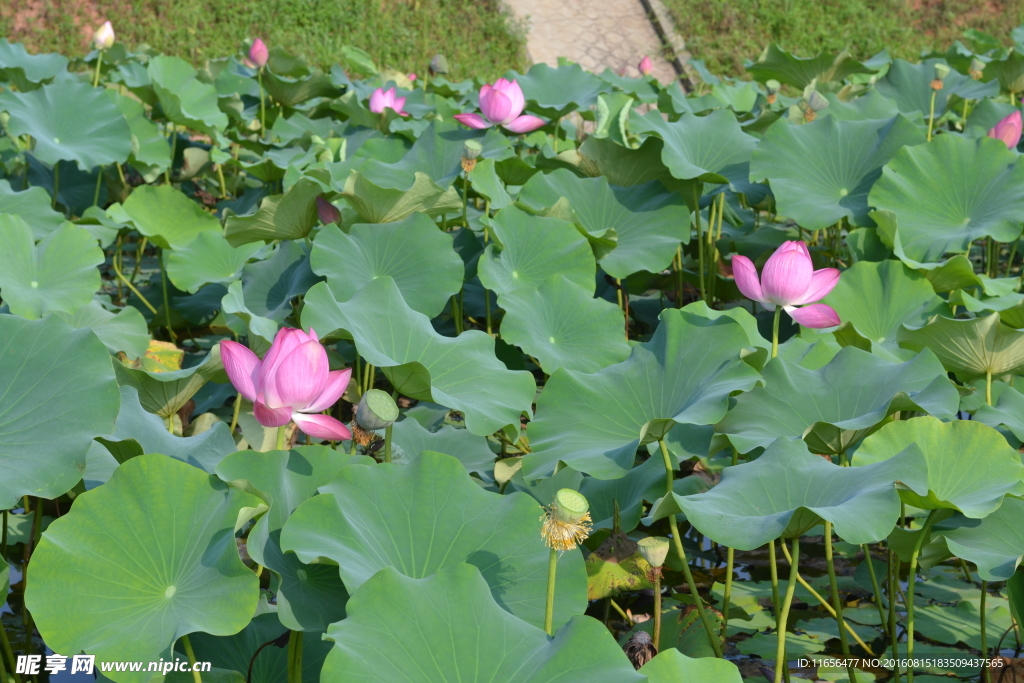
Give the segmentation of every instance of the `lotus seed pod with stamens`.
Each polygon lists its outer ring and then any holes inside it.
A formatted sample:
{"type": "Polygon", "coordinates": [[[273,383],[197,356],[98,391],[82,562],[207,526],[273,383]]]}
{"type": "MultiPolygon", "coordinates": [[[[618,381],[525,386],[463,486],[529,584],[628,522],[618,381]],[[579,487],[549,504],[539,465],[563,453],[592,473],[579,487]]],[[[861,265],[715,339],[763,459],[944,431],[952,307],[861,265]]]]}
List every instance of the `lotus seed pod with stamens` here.
{"type": "Polygon", "coordinates": [[[951,69],[947,64],[941,63],[936,63],[934,66],[936,79],[941,81],[945,79],[949,74],[951,69]]]}
{"type": "Polygon", "coordinates": [[[637,542],[639,551],[644,558],[652,567],[657,568],[662,567],[667,557],[670,545],[669,539],[664,537],[646,537],[637,542]]]}
{"type": "Polygon", "coordinates": [[[464,142],[463,153],[463,157],[467,159],[476,159],[482,152],[482,146],[478,140],[468,140],[464,142]]]}
{"type": "Polygon", "coordinates": [[[589,536],[592,527],[588,501],[583,495],[571,489],[561,489],[556,493],[554,502],[545,509],[545,513],[542,517],[543,524],[541,534],[547,545],[557,550],[566,551],[575,548],[589,536]]]}
{"type": "Polygon", "coordinates": [[[589,503],[583,495],[571,489],[566,488],[558,491],[555,497],[555,505],[557,506],[556,515],[557,519],[564,523],[570,524],[579,522],[589,511],[589,503]]]}
{"type": "Polygon", "coordinates": [[[398,407],[393,398],[386,392],[376,389],[370,389],[361,398],[356,413],[356,419],[359,425],[364,429],[373,431],[386,428],[397,420],[399,413],[398,407]]]}

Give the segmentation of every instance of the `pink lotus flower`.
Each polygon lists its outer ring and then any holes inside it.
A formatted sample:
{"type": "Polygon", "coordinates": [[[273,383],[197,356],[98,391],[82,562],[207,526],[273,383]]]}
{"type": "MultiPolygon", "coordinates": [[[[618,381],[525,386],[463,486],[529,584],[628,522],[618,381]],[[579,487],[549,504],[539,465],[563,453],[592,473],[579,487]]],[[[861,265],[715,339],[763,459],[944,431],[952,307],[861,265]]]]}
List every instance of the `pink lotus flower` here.
{"type": "Polygon", "coordinates": [[[811,328],[824,328],[839,325],[841,321],[835,311],[829,305],[816,303],[830,292],[839,280],[840,273],[837,269],[827,268],[814,271],[810,254],[804,241],[787,241],[777,249],[765,264],[760,279],[754,265],[750,259],[741,255],[733,255],[732,268],[736,283],[742,294],[748,298],[761,303],[770,310],[780,305],[798,324],[811,328]]]}
{"type": "Polygon", "coordinates": [[[100,28],[95,31],[93,39],[94,46],[98,50],[103,50],[108,49],[113,45],[115,38],[115,34],[110,21],[106,21],[100,28]]]}
{"type": "Polygon", "coordinates": [[[408,73],[407,78],[412,82],[413,82],[418,79],[417,78],[417,74],[413,73],[408,73]]]}
{"type": "Polygon", "coordinates": [[[1022,133],[1022,119],[1021,112],[1017,110],[1004,118],[988,131],[988,137],[997,139],[1003,141],[1009,149],[1015,149],[1020,141],[1022,133]]]}
{"type": "Polygon", "coordinates": [[[338,441],[351,439],[350,430],[341,422],[333,417],[319,413],[335,404],[344,392],[350,380],[351,369],[329,371],[328,357],[313,328],[307,334],[298,329],[282,327],[262,361],[250,350],[237,342],[222,340],[220,344],[221,354],[228,377],[241,395],[254,404],[254,416],[265,427],[281,427],[293,420],[302,432],[315,438],[338,441]]]}
{"type": "Polygon", "coordinates": [[[249,50],[248,59],[255,68],[261,69],[267,64],[269,57],[268,49],[266,45],[261,39],[257,38],[252,44],[249,50]]]}
{"type": "Polygon", "coordinates": [[[525,98],[519,85],[515,80],[509,81],[503,78],[498,80],[492,85],[486,84],[479,90],[479,104],[483,117],[475,113],[456,114],[454,118],[471,128],[478,129],[486,129],[493,125],[499,125],[514,133],[527,133],[542,127],[546,122],[538,117],[530,115],[521,115],[525,105],[525,98]]]}
{"type": "Polygon", "coordinates": [[[389,108],[396,112],[399,116],[409,116],[403,109],[406,98],[397,96],[396,88],[392,87],[386,91],[381,88],[376,89],[372,94],[369,100],[369,108],[371,112],[379,114],[383,113],[385,109],[389,108]]]}
{"type": "Polygon", "coordinates": [[[317,196],[316,201],[319,219],[323,224],[328,225],[338,222],[341,218],[341,213],[339,209],[321,196],[317,196]]]}
{"type": "Polygon", "coordinates": [[[650,75],[653,71],[653,63],[649,56],[644,56],[638,65],[638,69],[642,76],[646,76],[650,75]]]}

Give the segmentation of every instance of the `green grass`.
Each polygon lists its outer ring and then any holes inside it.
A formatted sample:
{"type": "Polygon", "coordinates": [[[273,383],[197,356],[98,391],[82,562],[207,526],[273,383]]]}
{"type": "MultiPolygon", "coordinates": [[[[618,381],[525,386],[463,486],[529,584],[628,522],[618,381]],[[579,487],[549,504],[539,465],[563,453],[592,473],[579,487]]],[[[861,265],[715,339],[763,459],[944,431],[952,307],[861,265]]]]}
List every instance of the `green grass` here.
{"type": "Polygon", "coordinates": [[[423,74],[431,57],[439,52],[447,56],[453,79],[475,76],[492,78],[511,68],[525,67],[522,32],[500,11],[498,0],[248,0],[90,0],[44,0],[42,16],[31,15],[18,2],[0,10],[0,33],[13,41],[24,42],[31,51],[58,52],[71,56],[85,54],[91,30],[105,19],[111,19],[118,39],[132,46],[145,42],[164,53],[180,56],[198,65],[206,60],[236,53],[246,37],[260,37],[271,46],[281,45],[325,69],[340,61],[341,45],[350,44],[369,52],[382,67],[423,74]]]}
{"type": "Polygon", "coordinates": [[[944,51],[954,40],[963,39],[963,31],[974,28],[991,34],[1010,46],[1009,31],[1024,20],[1024,0],[800,0],[663,0],[675,16],[677,26],[694,58],[704,60],[712,73],[744,76],[744,59],[755,59],[769,42],[775,42],[785,49],[802,57],[814,56],[823,50],[836,52],[848,46],[862,60],[886,48],[893,57],[914,59],[933,48],[944,51]]]}

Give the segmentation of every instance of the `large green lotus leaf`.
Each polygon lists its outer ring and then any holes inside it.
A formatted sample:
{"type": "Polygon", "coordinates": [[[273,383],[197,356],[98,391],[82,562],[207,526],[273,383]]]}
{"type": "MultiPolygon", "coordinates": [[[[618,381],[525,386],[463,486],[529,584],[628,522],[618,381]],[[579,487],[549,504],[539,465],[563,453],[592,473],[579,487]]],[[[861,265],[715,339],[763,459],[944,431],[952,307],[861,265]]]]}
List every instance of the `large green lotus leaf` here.
{"type": "Polygon", "coordinates": [[[502,339],[506,342],[520,347],[524,352],[537,359],[545,372],[551,374],[560,368],[591,373],[624,360],[630,355],[630,345],[625,341],[623,311],[615,304],[592,296],[589,292],[560,275],[552,275],[536,289],[521,288],[499,296],[499,304],[506,312],[501,324],[502,339]]]}
{"type": "Polygon", "coordinates": [[[245,265],[242,272],[242,288],[245,304],[257,315],[282,323],[293,311],[292,302],[294,298],[303,294],[316,283],[322,280],[311,271],[309,251],[304,244],[290,240],[281,242],[272,256],[265,260],[252,262],[245,265]]]}
{"type": "Polygon", "coordinates": [[[614,528],[616,508],[619,514],[619,528],[626,533],[633,531],[638,525],[642,515],[644,499],[653,501],[665,494],[665,469],[660,456],[649,458],[640,465],[632,469],[624,476],[617,479],[603,480],[586,476],[576,488],[585,496],[590,504],[590,511],[595,529],[614,528]]]}
{"type": "Polygon", "coordinates": [[[1002,325],[998,311],[982,318],[962,319],[953,319],[938,315],[933,317],[923,326],[914,328],[905,326],[898,332],[898,340],[901,345],[914,349],[928,348],[937,356],[946,370],[955,373],[962,381],[985,376],[988,372],[996,376],[1008,373],[1021,374],[1024,370],[1024,332],[1002,325]]]}
{"type": "Polygon", "coordinates": [[[62,55],[54,53],[42,54],[29,54],[21,43],[12,43],[3,37],[0,41],[0,80],[9,82],[21,91],[29,91],[38,87],[41,83],[52,79],[59,74],[66,72],[68,63],[68,59],[62,55]]]}
{"type": "MultiPolygon", "coordinates": [[[[32,577],[25,600],[45,641],[59,652],[95,654],[100,661],[157,660],[180,637],[196,631],[229,636],[246,627],[259,599],[259,580],[240,562],[233,533],[261,502],[255,496],[227,486],[199,469],[159,454],[138,456],[120,466],[106,484],[77,497],[71,511],[51,524],[33,554],[32,577]]],[[[109,672],[108,676],[117,682],[144,681],[147,675],[109,672]]]]}
{"type": "Polygon", "coordinates": [[[512,198],[497,174],[496,163],[493,159],[478,159],[473,169],[469,174],[469,178],[475,193],[485,198],[490,204],[491,210],[500,210],[513,202],[512,198]]]}
{"type": "Polygon", "coordinates": [[[246,303],[241,282],[230,283],[221,301],[221,311],[229,317],[226,325],[236,333],[247,337],[250,348],[258,354],[263,354],[269,349],[280,325],[274,320],[257,314],[250,309],[246,303]]]}
{"type": "Polygon", "coordinates": [[[756,62],[748,66],[747,71],[758,81],[764,84],[767,80],[774,79],[802,90],[816,80],[820,83],[840,82],[852,74],[873,73],[873,69],[851,57],[847,49],[835,55],[824,52],[812,58],[800,58],[771,43],[756,62]]]}
{"type": "Polygon", "coordinates": [[[633,347],[630,358],[591,375],[562,368],[551,376],[537,402],[536,417],[529,427],[532,452],[523,459],[523,476],[529,480],[550,474],[560,460],[577,470],[602,479],[620,478],[632,468],[638,446],[663,438],[675,424],[707,425],[717,423],[725,414],[731,392],[750,390],[759,379],[758,372],[740,359],[740,351],[749,345],[747,335],[739,323],[725,316],[715,320],[670,308],[661,313],[661,322],[650,341],[633,347]]]}
{"type": "Polygon", "coordinates": [[[354,340],[359,352],[366,361],[383,370],[398,391],[409,397],[435,402],[463,412],[470,432],[484,437],[509,424],[518,428],[522,411],[529,412],[535,393],[535,383],[531,374],[524,371],[510,371],[494,354],[494,339],[482,332],[470,329],[456,338],[442,337],[434,330],[426,316],[411,309],[405,302],[394,280],[386,276],[370,282],[348,302],[338,304],[324,282],[307,291],[302,312],[303,328],[313,327],[322,336],[346,336],[354,340]]]}
{"type": "Polygon", "coordinates": [[[1019,281],[1015,278],[990,278],[983,274],[974,272],[973,264],[965,254],[956,254],[941,264],[927,264],[928,267],[920,270],[928,279],[936,293],[944,293],[959,289],[978,287],[985,295],[994,296],[1002,296],[1012,293],[1019,285],[1019,281]]]}
{"type": "Polygon", "coordinates": [[[159,173],[170,167],[171,159],[170,147],[166,138],[155,123],[147,117],[144,105],[135,99],[121,95],[113,89],[107,89],[106,94],[116,105],[128,123],[132,139],[131,159],[135,165],[148,167],[148,171],[159,173]]]}
{"type": "Polygon", "coordinates": [[[996,399],[994,406],[983,403],[974,413],[973,419],[977,421],[995,428],[1004,426],[1019,440],[1024,441],[1024,395],[1011,386],[1006,385],[996,399]]]}
{"type": "Polygon", "coordinates": [[[331,77],[318,70],[306,70],[300,75],[279,75],[269,68],[264,71],[263,85],[267,92],[274,101],[288,108],[292,108],[311,99],[321,97],[332,99],[343,92],[333,84],[331,77]]]}
{"type": "Polygon", "coordinates": [[[170,185],[145,185],[134,189],[122,207],[140,233],[150,238],[154,243],[163,248],[179,249],[185,247],[204,232],[221,233],[220,221],[213,215],[204,211],[200,204],[190,199],[184,194],[170,185]]]}
{"type": "Polygon", "coordinates": [[[878,209],[892,211],[898,224],[896,229],[903,255],[918,262],[939,261],[946,252],[965,252],[972,240],[985,236],[1004,242],[1017,239],[1021,233],[1021,223],[1024,219],[1024,164],[1017,163],[1018,155],[988,136],[973,140],[953,135],[941,135],[928,144],[905,147],[885,166],[869,195],[869,203],[878,209]]]}
{"type": "Polygon", "coordinates": [[[534,106],[528,108],[551,118],[559,118],[569,112],[578,109],[586,109],[597,103],[597,97],[601,92],[610,90],[610,86],[596,75],[584,70],[579,64],[565,64],[555,68],[543,63],[533,64],[528,73],[521,75],[512,70],[506,77],[517,81],[521,87],[526,100],[534,106]]]}
{"type": "Polygon", "coordinates": [[[612,186],[630,187],[671,176],[661,160],[664,143],[659,137],[648,137],[638,149],[626,147],[610,139],[588,136],[578,150],[581,157],[580,169],[590,177],[604,176],[612,186]]]}
{"type": "Polygon", "coordinates": [[[70,313],[60,312],[56,314],[75,329],[90,328],[113,355],[123,351],[129,359],[141,358],[146,353],[151,337],[146,321],[138,309],[128,306],[116,313],[107,310],[98,301],[94,300],[70,313]]]}
{"type": "Polygon", "coordinates": [[[109,354],[99,339],[89,330],[74,330],[54,315],[41,321],[29,321],[14,315],[0,314],[0,509],[11,508],[22,494],[53,498],[66,492],[80,479],[85,468],[85,457],[94,436],[105,433],[113,428],[119,405],[118,392],[109,354]]]}
{"type": "MultiPolygon", "coordinates": [[[[832,522],[839,537],[853,544],[871,543],[886,538],[900,516],[900,496],[896,488],[897,480],[917,490],[925,490],[923,459],[917,449],[909,449],[896,457],[862,468],[840,467],[810,453],[805,444],[797,440],[781,438],[772,443],[755,461],[723,469],[721,482],[708,492],[686,496],[672,494],[675,504],[698,530],[719,543],[741,550],[752,550],[780,537],[791,538],[804,534],[823,520],[832,522]]],[[[651,513],[654,520],[674,512],[672,501],[661,501],[651,513]]]]}
{"type": "Polygon", "coordinates": [[[559,273],[588,292],[594,292],[596,264],[588,241],[572,223],[563,220],[530,215],[513,205],[498,212],[492,220],[491,229],[495,243],[488,246],[478,264],[480,280],[486,288],[500,295],[520,289],[535,289],[551,276],[559,273]]]}
{"type": "Polygon", "coordinates": [[[40,240],[57,229],[66,221],[64,215],[50,208],[52,201],[48,192],[42,187],[31,187],[19,192],[14,191],[7,180],[0,180],[0,212],[9,214],[18,215],[32,227],[34,237],[40,240]]]}
{"type": "Polygon", "coordinates": [[[133,386],[121,386],[120,391],[120,408],[114,428],[111,432],[97,437],[97,441],[103,444],[119,464],[144,453],[158,453],[187,463],[212,474],[221,460],[236,448],[227,424],[218,421],[209,429],[199,434],[188,437],[175,436],[168,431],[166,424],[161,418],[145,410],[140,402],[138,392],[133,386]]]}
{"type": "Polygon", "coordinates": [[[176,249],[166,256],[167,276],[177,289],[195,293],[205,285],[213,283],[227,284],[240,278],[242,269],[252,255],[264,246],[262,242],[248,243],[238,247],[232,247],[220,233],[212,232],[200,232],[188,245],[176,249]]]}
{"type": "Polygon", "coordinates": [[[258,210],[247,216],[229,216],[225,222],[225,234],[228,244],[235,247],[248,243],[264,241],[268,243],[277,240],[297,240],[306,237],[318,221],[316,199],[323,191],[319,183],[311,178],[301,178],[282,195],[271,195],[263,199],[258,210]]]}
{"type": "Polygon", "coordinates": [[[494,468],[496,454],[491,450],[485,437],[473,434],[467,429],[446,425],[441,426],[437,431],[430,431],[416,420],[408,417],[392,425],[392,442],[403,450],[407,461],[414,460],[427,451],[446,454],[454,457],[460,461],[467,471],[487,476],[494,468]]]}
{"type": "Polygon", "coordinates": [[[647,676],[648,683],[677,683],[681,681],[705,681],[719,683],[742,683],[742,677],[736,665],[729,661],[712,657],[692,658],[685,655],[674,648],[663,650],[640,669],[639,673],[647,676]]]}
{"type": "Polygon", "coordinates": [[[1002,90],[1012,93],[1020,93],[1024,88],[1024,56],[1018,50],[1011,50],[1004,59],[994,59],[985,65],[982,77],[983,81],[990,81],[994,79],[998,82],[1002,90]]]}
{"type": "Polygon", "coordinates": [[[228,456],[218,464],[216,473],[223,481],[243,483],[256,489],[270,506],[270,511],[259,520],[249,533],[247,551],[254,560],[277,573],[280,583],[277,593],[278,616],[283,624],[294,630],[324,631],[329,624],[344,619],[348,593],[339,575],[337,567],[330,564],[307,564],[300,562],[294,554],[284,554],[280,547],[280,531],[291,513],[303,502],[315,495],[318,488],[332,481],[344,467],[353,464],[373,465],[370,457],[348,455],[324,446],[307,446],[285,451],[276,450],[260,453],[241,451],[228,456]]]}
{"type": "Polygon", "coordinates": [[[879,80],[875,87],[881,94],[895,101],[901,112],[908,114],[919,112],[925,116],[930,112],[931,98],[935,92],[935,116],[940,117],[952,105],[951,97],[955,95],[961,99],[980,100],[995,96],[999,93],[998,83],[992,81],[985,83],[977,81],[953,69],[942,82],[943,88],[936,93],[930,86],[935,77],[935,65],[944,61],[939,59],[928,59],[918,65],[897,58],[890,66],[885,77],[879,80]]]}
{"type": "Polygon", "coordinates": [[[132,148],[130,128],[119,109],[103,94],[103,90],[77,80],[67,80],[28,92],[5,91],[0,94],[0,111],[7,111],[11,117],[5,128],[9,135],[30,135],[34,141],[33,155],[51,167],[62,160],[75,161],[81,170],[87,171],[95,167],[127,160],[132,148]]]}
{"type": "Polygon", "coordinates": [[[890,423],[863,441],[854,456],[853,465],[871,464],[885,460],[914,444],[921,450],[927,464],[928,496],[922,496],[912,491],[901,490],[901,495],[908,504],[924,509],[954,509],[973,519],[983,518],[998,508],[1007,492],[1020,493],[1024,469],[1020,456],[995,429],[976,422],[962,420],[946,423],[928,415],[890,423]]]}
{"type": "Polygon", "coordinates": [[[818,113],[818,117],[833,117],[840,121],[862,121],[868,119],[891,119],[899,113],[896,103],[880,94],[877,90],[871,90],[866,93],[856,97],[849,101],[842,100],[835,93],[824,93],[829,105],[818,113]]]}
{"type": "Polygon", "coordinates": [[[622,683],[646,680],[636,672],[603,624],[589,617],[577,616],[560,628],[552,639],[542,629],[508,613],[497,604],[487,583],[475,567],[457,561],[426,578],[408,577],[390,566],[376,574],[350,599],[350,617],[330,628],[325,637],[336,643],[323,668],[323,680],[398,681],[409,683],[452,683],[468,681],[490,681],[494,683],[549,683],[586,680],[590,683],[622,683]]]}
{"type": "Polygon", "coordinates": [[[900,410],[918,410],[948,418],[958,410],[959,395],[933,354],[924,352],[903,363],[891,362],[855,347],[845,347],[823,368],[812,370],[782,359],[773,359],[764,368],[765,385],[735,398],[735,405],[716,427],[717,431],[728,435],[731,443],[742,453],[768,445],[780,436],[803,438],[815,453],[838,454],[878,426],[888,416],[900,410]]]}
{"type": "Polygon", "coordinates": [[[698,179],[708,183],[748,183],[750,155],[757,144],[757,139],[743,132],[733,112],[722,109],[705,116],[684,114],[675,122],[666,122],[658,111],[651,112],[643,117],[646,130],[656,134],[665,141],[661,159],[674,177],[683,180],[698,179]]]}
{"type": "Polygon", "coordinates": [[[834,308],[841,320],[850,325],[872,346],[879,344],[894,346],[902,324],[921,325],[932,315],[949,314],[949,309],[945,302],[937,296],[927,278],[908,268],[900,261],[885,260],[879,262],[859,261],[845,271],[835,287],[822,301],[834,308]]]}
{"type": "Polygon", "coordinates": [[[638,271],[660,272],[671,262],[680,243],[689,241],[689,210],[678,194],[668,192],[660,182],[654,181],[631,187],[611,187],[606,177],[581,179],[568,170],[560,169],[548,174],[536,174],[521,190],[518,201],[537,210],[552,207],[563,197],[568,200],[575,221],[589,234],[598,236],[612,228],[617,236],[614,248],[600,259],[601,267],[613,277],[624,278],[638,271]]]}
{"type": "Polygon", "coordinates": [[[338,301],[348,301],[366,284],[382,276],[388,276],[393,279],[410,308],[432,318],[441,313],[451,296],[461,291],[466,266],[454,249],[451,234],[438,230],[435,223],[423,213],[416,213],[403,220],[385,224],[356,224],[346,232],[333,225],[323,228],[317,235],[311,254],[311,265],[314,272],[327,278],[327,284],[338,301]]]}
{"type": "MultiPolygon", "coordinates": [[[[233,635],[216,637],[205,633],[192,634],[190,639],[197,661],[210,661],[214,668],[237,672],[244,676],[248,673],[250,662],[258,648],[265,643],[281,636],[289,630],[273,612],[256,615],[243,630],[233,635]]],[[[252,664],[252,675],[249,683],[287,683],[289,647],[272,645],[262,649],[252,664]]],[[[330,642],[322,640],[319,634],[309,634],[303,638],[302,683],[319,683],[321,670],[325,659],[332,647],[330,642]]],[[[182,655],[182,647],[178,645],[178,654],[182,655]]],[[[207,674],[201,677],[207,682],[207,674]]],[[[187,674],[191,682],[191,674],[187,674]]]]}
{"type": "Polygon", "coordinates": [[[981,579],[989,581],[1000,581],[1009,579],[1014,573],[1024,551],[1024,500],[1007,495],[999,508],[983,519],[970,519],[959,515],[943,522],[933,530],[933,535],[940,535],[945,538],[948,549],[957,556],[977,565],[981,579]]]}
{"type": "Polygon", "coordinates": [[[37,319],[51,312],[72,312],[91,301],[93,294],[101,286],[97,266],[105,262],[104,254],[88,231],[67,222],[36,245],[31,227],[19,216],[0,214],[0,294],[12,313],[26,318],[37,319]]]}
{"type": "Polygon", "coordinates": [[[186,61],[176,57],[162,55],[150,59],[147,68],[152,87],[158,98],[164,115],[174,123],[214,136],[228,125],[229,121],[227,115],[221,111],[218,105],[218,95],[214,86],[199,80],[197,71],[186,61]]]}
{"type": "Polygon", "coordinates": [[[361,171],[353,171],[345,182],[343,194],[360,216],[370,223],[383,223],[401,220],[416,212],[423,212],[433,216],[444,214],[454,215],[461,212],[461,199],[452,187],[446,191],[423,172],[407,173],[389,174],[385,168],[381,168],[378,173],[371,176],[361,171]]]}
{"type": "MultiPolygon", "coordinates": [[[[472,480],[458,459],[428,451],[408,465],[391,464],[372,467],[347,467],[329,484],[320,488],[321,494],[301,504],[285,524],[280,543],[286,552],[295,552],[303,562],[313,562],[322,556],[338,564],[342,580],[355,597],[365,582],[384,567],[392,567],[412,578],[422,578],[463,561],[478,566],[500,606],[533,625],[542,626],[544,619],[549,552],[540,535],[541,508],[530,496],[519,493],[504,496],[484,490],[472,480]]],[[[581,552],[571,551],[560,556],[553,621],[559,626],[586,609],[586,576],[581,552]]]]}
{"type": "Polygon", "coordinates": [[[133,387],[138,391],[142,406],[148,411],[156,414],[166,420],[170,420],[206,382],[211,380],[223,382],[226,378],[218,344],[213,346],[203,362],[187,369],[165,372],[155,372],[129,367],[116,360],[113,363],[119,384],[133,387]]]}
{"type": "Polygon", "coordinates": [[[875,224],[869,217],[868,192],[882,173],[882,167],[904,146],[921,144],[926,140],[919,128],[900,114],[888,120],[839,121],[832,117],[823,117],[806,125],[794,125],[784,118],[771,126],[752,155],[751,177],[760,180],[768,178],[780,213],[795,220],[806,229],[819,230],[834,224],[846,217],[855,225],[871,227],[875,224]]]}

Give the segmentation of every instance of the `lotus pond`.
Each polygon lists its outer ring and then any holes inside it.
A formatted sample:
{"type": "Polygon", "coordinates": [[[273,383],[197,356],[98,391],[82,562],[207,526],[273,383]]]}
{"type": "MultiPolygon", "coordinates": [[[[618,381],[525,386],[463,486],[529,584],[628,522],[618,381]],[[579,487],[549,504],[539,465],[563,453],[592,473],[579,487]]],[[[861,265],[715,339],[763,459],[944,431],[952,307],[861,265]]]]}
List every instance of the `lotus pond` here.
{"type": "Polygon", "coordinates": [[[121,683],[149,681],[288,683],[349,681],[644,682],[1022,680],[1024,513],[1024,298],[1021,281],[1024,168],[1018,153],[1024,46],[991,46],[980,55],[959,44],[914,63],[879,55],[861,63],[845,53],[802,59],[772,45],[747,67],[752,80],[681,85],[542,64],[493,82],[447,80],[443,57],[413,75],[384,71],[353,47],[328,74],[261,40],[197,70],[181,59],[118,43],[108,25],[88,55],[33,54],[0,40],[0,595],[0,682],[68,680],[56,656],[93,655],[97,675],[121,683]],[[146,662],[209,662],[210,671],[146,672],[146,662]]]}

